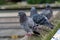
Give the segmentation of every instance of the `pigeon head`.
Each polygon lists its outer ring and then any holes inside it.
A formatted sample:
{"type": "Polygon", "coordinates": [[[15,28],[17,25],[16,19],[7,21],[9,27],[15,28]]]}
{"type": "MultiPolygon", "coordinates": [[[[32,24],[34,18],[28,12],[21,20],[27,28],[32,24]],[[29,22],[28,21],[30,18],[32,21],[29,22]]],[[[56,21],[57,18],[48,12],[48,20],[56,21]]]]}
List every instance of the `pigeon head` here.
{"type": "Polygon", "coordinates": [[[37,14],[37,11],[35,7],[32,7],[31,10],[30,16],[34,16],[32,15],[37,14]]]}
{"type": "Polygon", "coordinates": [[[50,9],[51,7],[48,3],[46,6],[46,9],[50,9]]]}
{"type": "Polygon", "coordinates": [[[21,11],[18,13],[20,17],[20,22],[22,23],[26,21],[27,20],[27,16],[26,16],[25,12],[21,11]]]}

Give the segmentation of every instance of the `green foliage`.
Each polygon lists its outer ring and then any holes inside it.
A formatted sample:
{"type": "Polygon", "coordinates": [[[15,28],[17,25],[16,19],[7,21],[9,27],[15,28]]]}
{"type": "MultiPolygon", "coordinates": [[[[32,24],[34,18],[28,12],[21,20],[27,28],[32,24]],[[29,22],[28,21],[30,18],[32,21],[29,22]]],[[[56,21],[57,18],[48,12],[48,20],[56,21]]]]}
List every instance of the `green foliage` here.
{"type": "Polygon", "coordinates": [[[53,36],[57,31],[60,27],[60,22],[50,33],[42,40],[51,40],[51,39],[53,36]]]}
{"type": "Polygon", "coordinates": [[[48,3],[54,3],[56,1],[54,0],[28,0],[26,1],[30,4],[37,4],[48,3]]]}
{"type": "Polygon", "coordinates": [[[2,5],[6,3],[5,0],[0,0],[0,5],[2,5]]]}
{"type": "Polygon", "coordinates": [[[28,0],[26,1],[30,4],[35,4],[36,3],[35,0],[28,0]]]}
{"type": "Polygon", "coordinates": [[[58,2],[60,2],[60,0],[55,0],[58,2]]]}
{"type": "Polygon", "coordinates": [[[40,4],[45,3],[46,0],[40,0],[40,4]]]}
{"type": "Polygon", "coordinates": [[[54,3],[56,1],[54,0],[46,0],[46,3],[54,3]]]}
{"type": "Polygon", "coordinates": [[[27,3],[31,4],[35,4],[44,3],[46,1],[44,0],[27,0],[27,3]]]}

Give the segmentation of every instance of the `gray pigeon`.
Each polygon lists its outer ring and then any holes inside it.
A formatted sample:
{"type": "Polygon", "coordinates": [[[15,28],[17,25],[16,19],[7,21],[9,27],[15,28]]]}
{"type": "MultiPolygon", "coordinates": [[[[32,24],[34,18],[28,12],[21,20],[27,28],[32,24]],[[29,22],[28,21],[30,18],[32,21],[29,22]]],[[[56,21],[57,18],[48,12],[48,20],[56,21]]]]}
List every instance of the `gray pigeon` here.
{"type": "Polygon", "coordinates": [[[50,27],[52,29],[53,29],[53,25],[49,22],[47,17],[46,16],[41,14],[35,13],[33,12],[35,12],[36,8],[35,9],[35,10],[32,8],[31,10],[32,12],[31,13],[35,14],[31,16],[33,17],[32,18],[35,23],[39,25],[44,25],[50,27]]]}
{"type": "Polygon", "coordinates": [[[43,25],[50,27],[52,29],[53,29],[53,25],[49,22],[46,16],[39,14],[41,15],[37,14],[33,16],[33,19],[36,24],[43,25]]]}
{"type": "Polygon", "coordinates": [[[45,9],[41,11],[43,12],[40,14],[44,15],[49,19],[53,16],[53,12],[49,4],[47,4],[45,9]]]}
{"type": "Polygon", "coordinates": [[[23,28],[27,33],[31,32],[32,33],[36,33],[35,28],[34,30],[35,25],[34,20],[33,22],[32,18],[26,16],[25,12],[21,11],[18,13],[20,17],[20,23],[22,28],[23,26],[23,28]]]}

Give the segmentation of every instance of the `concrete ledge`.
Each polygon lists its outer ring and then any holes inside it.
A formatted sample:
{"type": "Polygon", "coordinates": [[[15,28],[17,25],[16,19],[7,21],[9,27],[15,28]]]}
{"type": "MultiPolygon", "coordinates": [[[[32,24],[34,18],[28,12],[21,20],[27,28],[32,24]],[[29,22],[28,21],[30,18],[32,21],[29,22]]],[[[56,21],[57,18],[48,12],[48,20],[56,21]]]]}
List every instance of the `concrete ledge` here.
{"type": "MultiPolygon", "coordinates": [[[[25,10],[29,9],[33,6],[34,6],[38,9],[44,9],[46,5],[47,4],[37,4],[33,5],[29,4],[23,4],[25,3],[21,4],[17,3],[19,4],[13,5],[6,5],[0,6],[0,10],[4,10],[2,9],[7,10],[14,10],[12,9],[19,10],[25,10]]],[[[54,9],[59,9],[60,8],[60,4],[56,3],[54,4],[50,4],[50,6],[54,9]]]]}
{"type": "MultiPolygon", "coordinates": [[[[24,8],[20,8],[16,7],[18,8],[9,8],[1,9],[0,7],[0,10],[30,10],[31,8],[32,7],[24,8]]],[[[45,9],[45,7],[35,7],[40,10],[42,9],[45,9]]],[[[60,9],[60,7],[50,7],[53,9],[60,9]]]]}

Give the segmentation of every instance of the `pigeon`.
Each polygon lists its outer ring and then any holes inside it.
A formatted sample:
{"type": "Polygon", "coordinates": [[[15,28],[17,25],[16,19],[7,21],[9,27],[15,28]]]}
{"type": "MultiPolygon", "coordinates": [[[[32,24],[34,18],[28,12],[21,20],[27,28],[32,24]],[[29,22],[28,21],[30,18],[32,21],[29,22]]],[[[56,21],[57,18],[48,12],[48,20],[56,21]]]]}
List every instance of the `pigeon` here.
{"type": "Polygon", "coordinates": [[[39,12],[35,13],[36,8],[34,7],[35,8],[34,10],[32,6],[31,11],[32,15],[33,14],[32,16],[30,15],[35,23],[39,25],[44,25],[50,27],[52,30],[54,25],[50,23],[48,19],[45,15],[39,14],[37,13],[39,12]]]}
{"type": "Polygon", "coordinates": [[[17,14],[19,14],[21,27],[23,27],[23,28],[28,34],[32,33],[30,34],[34,34],[34,30],[36,29],[32,29],[35,27],[35,24],[32,18],[27,16],[26,16],[25,12],[21,11],[17,14]]]}
{"type": "Polygon", "coordinates": [[[36,24],[43,25],[50,27],[52,29],[53,29],[53,25],[49,22],[47,17],[43,15],[39,14],[37,14],[33,16],[33,19],[36,24]]]}
{"type": "Polygon", "coordinates": [[[45,9],[41,11],[43,12],[40,14],[44,15],[49,19],[51,19],[52,15],[53,17],[53,12],[51,6],[48,4],[47,4],[45,9]]]}

